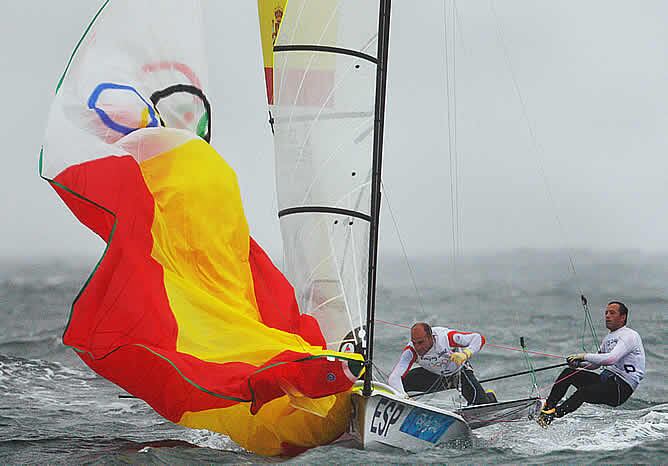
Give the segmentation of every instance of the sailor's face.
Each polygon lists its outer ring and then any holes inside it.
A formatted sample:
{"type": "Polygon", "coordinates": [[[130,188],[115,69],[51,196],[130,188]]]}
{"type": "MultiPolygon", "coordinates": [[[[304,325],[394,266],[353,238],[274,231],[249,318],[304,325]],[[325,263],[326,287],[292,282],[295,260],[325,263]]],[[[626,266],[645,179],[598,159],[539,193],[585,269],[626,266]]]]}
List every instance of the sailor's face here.
{"type": "Polygon", "coordinates": [[[417,326],[411,330],[411,340],[415,349],[419,356],[423,356],[425,354],[430,350],[433,345],[433,336],[427,334],[421,326],[417,326]]]}
{"type": "Polygon", "coordinates": [[[614,331],[624,326],[625,322],[625,317],[620,311],[620,306],[615,303],[611,304],[608,304],[605,311],[605,320],[606,326],[610,331],[614,331]]]}

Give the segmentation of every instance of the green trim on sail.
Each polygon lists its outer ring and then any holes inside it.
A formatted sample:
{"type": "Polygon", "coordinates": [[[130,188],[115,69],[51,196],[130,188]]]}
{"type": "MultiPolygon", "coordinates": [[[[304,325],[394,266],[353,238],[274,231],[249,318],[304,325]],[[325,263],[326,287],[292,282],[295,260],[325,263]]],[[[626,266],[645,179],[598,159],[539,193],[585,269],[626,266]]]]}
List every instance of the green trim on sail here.
{"type": "Polygon", "coordinates": [[[71,322],[74,309],[74,307],[97,271],[108,251],[115,233],[117,225],[117,215],[112,211],[90,199],[72,190],[66,186],[52,179],[48,178],[43,175],[43,160],[44,156],[43,147],[40,149],[39,166],[39,176],[45,181],[66,191],[74,196],[99,208],[113,216],[114,220],[106,246],[101,256],[95,265],[93,269],[80,289],[74,299],[71,305],[67,323],[63,333],[63,339],[71,322]]]}
{"type": "MultiPolygon", "coordinates": [[[[100,266],[110,248],[117,226],[117,216],[114,212],[107,208],[60,183],[43,175],[43,171],[44,149],[41,147],[38,165],[39,172],[38,175],[47,182],[62,189],[76,197],[97,207],[108,213],[114,217],[114,222],[105,248],[100,258],[75,297],[71,305],[67,324],[63,333],[63,338],[68,329],[71,322],[75,306],[100,266]]],[[[252,402],[256,399],[251,388],[252,399],[244,399],[217,393],[203,387],[184,375],[175,363],[165,356],[142,344],[131,344],[135,346],[142,348],[159,357],[169,363],[183,379],[194,387],[203,392],[215,397],[238,402],[252,402]]],[[[331,358],[342,361],[360,363],[359,359],[330,355],[314,355],[307,357],[298,359],[294,361],[287,361],[277,362],[258,369],[252,374],[257,374],[273,367],[293,362],[300,362],[322,358],[331,358]]],[[[94,360],[98,359],[102,359],[123,347],[117,347],[108,353],[101,357],[97,358],[89,351],[69,345],[64,345],[71,348],[78,353],[86,354],[94,360]]]]}
{"type": "Polygon", "coordinates": [[[77,52],[83,41],[99,16],[111,0],[106,0],[105,2],[99,9],[92,19],[77,43],[71,54],[67,64],[60,78],[56,87],[55,94],[57,94],[61,86],[77,52]]]}

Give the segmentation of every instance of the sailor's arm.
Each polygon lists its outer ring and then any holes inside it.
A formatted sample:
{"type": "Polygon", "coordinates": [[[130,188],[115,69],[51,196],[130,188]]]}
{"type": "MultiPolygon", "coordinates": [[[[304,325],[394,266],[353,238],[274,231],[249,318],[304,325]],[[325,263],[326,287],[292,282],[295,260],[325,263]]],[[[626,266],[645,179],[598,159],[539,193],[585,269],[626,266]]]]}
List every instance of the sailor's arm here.
{"type": "Polygon", "coordinates": [[[621,337],[611,352],[607,353],[601,353],[597,354],[591,353],[586,353],[584,356],[584,360],[590,363],[600,366],[608,366],[616,363],[632,351],[632,346],[627,344],[621,337]]]}
{"type": "Polygon", "coordinates": [[[407,346],[402,353],[399,359],[388,378],[388,384],[402,395],[407,396],[403,386],[402,378],[407,374],[417,357],[414,351],[411,347],[407,346]]]}
{"type": "Polygon", "coordinates": [[[455,362],[459,365],[463,364],[466,360],[470,359],[473,355],[481,350],[485,343],[485,338],[481,334],[473,332],[462,332],[453,330],[448,333],[448,342],[451,347],[456,348],[462,348],[462,352],[454,353],[451,356],[451,360],[455,362]]]}
{"type": "Polygon", "coordinates": [[[568,356],[567,361],[571,367],[579,367],[589,369],[597,369],[602,366],[606,366],[613,365],[632,351],[633,347],[625,342],[621,337],[612,351],[608,353],[581,353],[568,356]]]}

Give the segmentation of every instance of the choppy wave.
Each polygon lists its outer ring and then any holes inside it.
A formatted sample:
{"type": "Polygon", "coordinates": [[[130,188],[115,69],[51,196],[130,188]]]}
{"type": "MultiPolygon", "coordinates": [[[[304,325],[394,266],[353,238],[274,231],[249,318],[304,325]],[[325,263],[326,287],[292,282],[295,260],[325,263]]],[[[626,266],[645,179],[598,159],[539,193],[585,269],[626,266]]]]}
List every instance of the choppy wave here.
{"type": "MultiPolygon", "coordinates": [[[[399,267],[385,267],[378,292],[377,317],[389,323],[406,325],[418,320],[485,333],[488,342],[517,347],[521,335],[532,350],[560,356],[579,350],[582,343],[582,309],[579,302],[579,285],[588,295],[594,319],[600,319],[600,309],[609,297],[623,297],[631,306],[631,321],[646,343],[647,375],[632,398],[620,408],[587,405],[545,430],[533,422],[493,426],[475,431],[474,442],[462,449],[443,448],[414,455],[403,451],[367,452],[336,444],[314,449],[290,461],[296,463],[418,463],[433,462],[464,463],[584,463],[588,462],[661,463],[668,459],[668,396],[665,342],[668,319],[668,270],[660,257],[617,256],[614,261],[594,255],[585,256],[578,269],[578,282],[569,273],[568,263],[557,255],[522,253],[476,259],[460,265],[457,278],[439,260],[415,264],[417,292],[411,278],[396,271],[399,267]]],[[[185,429],[163,420],[141,400],[118,398],[124,391],[91,372],[61,340],[71,303],[93,265],[53,264],[0,269],[0,308],[5,315],[0,330],[0,389],[4,400],[0,421],[0,463],[71,464],[86,462],[139,463],[214,463],[273,462],[245,452],[226,436],[205,431],[185,429]]],[[[479,379],[526,369],[522,353],[488,345],[473,361],[479,379]]],[[[394,324],[377,325],[376,365],[388,373],[408,338],[407,330],[394,324]]],[[[525,395],[532,389],[528,375],[488,384],[502,400],[525,395]]],[[[548,389],[559,370],[538,373],[538,385],[548,389]]],[[[534,366],[554,364],[558,359],[533,355],[534,366]]],[[[454,407],[460,402],[455,393],[444,395],[444,407],[454,407]]],[[[606,331],[600,324],[599,337],[606,331]]]]}

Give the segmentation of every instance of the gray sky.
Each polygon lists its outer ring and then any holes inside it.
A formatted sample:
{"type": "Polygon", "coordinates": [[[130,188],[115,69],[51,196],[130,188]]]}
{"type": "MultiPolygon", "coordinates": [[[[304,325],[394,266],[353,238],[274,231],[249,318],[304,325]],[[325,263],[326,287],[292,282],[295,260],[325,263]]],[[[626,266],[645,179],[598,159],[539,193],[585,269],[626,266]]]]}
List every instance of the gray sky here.
{"type": "MultiPolygon", "coordinates": [[[[456,239],[464,255],[482,250],[517,248],[563,248],[668,250],[668,195],[668,3],[664,0],[627,1],[619,0],[582,1],[482,0],[457,2],[458,26],[455,59],[457,150],[460,217],[456,239]]],[[[101,2],[90,0],[47,1],[24,0],[5,4],[0,19],[3,107],[0,113],[4,137],[0,191],[0,256],[94,256],[103,250],[103,244],[71,215],[52,189],[37,176],[38,154],[55,85],[73,48],[101,2]]],[[[408,255],[450,254],[453,247],[450,168],[444,71],[443,1],[394,0],[391,33],[385,146],[384,183],[408,255]]],[[[208,1],[209,44],[214,145],[237,171],[252,233],[280,263],[280,243],[273,178],[273,146],[268,126],[254,0],[208,1]]],[[[383,211],[382,249],[396,252],[400,247],[387,210],[383,211]]]]}

